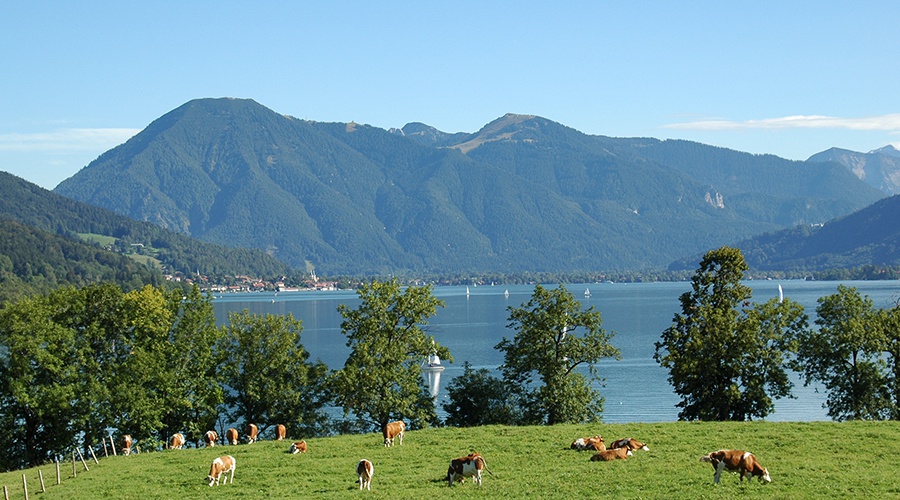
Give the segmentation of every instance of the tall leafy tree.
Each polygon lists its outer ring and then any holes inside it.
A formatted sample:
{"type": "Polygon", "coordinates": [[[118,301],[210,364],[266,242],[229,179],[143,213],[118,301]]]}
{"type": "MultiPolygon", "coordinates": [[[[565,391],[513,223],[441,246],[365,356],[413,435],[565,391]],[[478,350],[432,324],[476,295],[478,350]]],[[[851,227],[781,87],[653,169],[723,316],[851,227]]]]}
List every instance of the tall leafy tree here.
{"type": "Polygon", "coordinates": [[[677,394],[681,396],[679,418],[685,420],[744,420],[764,417],[775,410],[773,399],[790,396],[792,384],[785,370],[792,336],[807,329],[807,319],[802,307],[794,301],[773,299],[763,304],[751,304],[752,290],[741,282],[748,267],[740,251],[735,248],[723,247],[705,255],[691,281],[691,289],[680,296],[681,312],[675,314],[672,325],[664,331],[656,345],[655,360],[669,370],[669,380],[677,394]]]}
{"type": "Polygon", "coordinates": [[[516,403],[514,391],[500,379],[494,376],[486,368],[474,370],[467,361],[464,365],[464,370],[463,374],[453,379],[447,386],[447,400],[443,405],[443,409],[447,412],[446,425],[458,427],[469,427],[496,424],[514,425],[520,422],[522,418],[516,403]]]}
{"type": "Polygon", "coordinates": [[[900,303],[893,307],[880,311],[879,315],[884,339],[883,349],[886,355],[887,371],[885,387],[888,392],[888,412],[890,420],[900,420],[900,303]]]}
{"type": "Polygon", "coordinates": [[[585,422],[600,420],[604,399],[591,383],[602,382],[595,365],[603,358],[620,358],[620,351],[609,343],[613,335],[603,330],[601,314],[593,306],[583,311],[581,305],[564,286],[550,289],[537,285],[529,301],[518,308],[509,307],[509,327],[517,331],[513,339],[504,338],[495,348],[504,352],[504,363],[501,367],[505,383],[520,389],[527,423],[544,423],[549,424],[585,422]],[[589,368],[587,377],[575,369],[582,366],[589,368]]]}
{"type": "Polygon", "coordinates": [[[797,336],[798,351],[795,367],[803,373],[806,383],[817,381],[823,383],[828,393],[826,405],[828,415],[836,420],[880,419],[889,417],[890,397],[888,393],[889,384],[882,352],[885,347],[884,324],[870,298],[861,296],[856,288],[839,285],[836,294],[823,297],[818,300],[816,324],[820,327],[817,331],[809,331],[797,336]]]}
{"type": "Polygon", "coordinates": [[[436,411],[421,372],[421,364],[430,353],[435,352],[444,360],[453,361],[449,350],[435,343],[433,337],[426,335],[425,329],[427,321],[444,302],[433,296],[431,286],[402,288],[396,279],[388,281],[375,281],[359,286],[358,293],[362,303],[355,310],[341,303],[339,311],[343,318],[341,327],[351,351],[343,368],[337,371],[332,378],[332,385],[337,403],[344,408],[345,416],[353,415],[359,428],[380,430],[387,422],[397,419],[405,419],[412,427],[421,427],[436,421],[436,411]]]}
{"type": "Polygon", "coordinates": [[[259,425],[261,430],[283,423],[293,435],[314,435],[321,432],[325,418],[323,411],[325,402],[324,386],[327,369],[322,361],[308,362],[309,354],[301,343],[302,323],[291,315],[256,315],[246,311],[229,314],[229,323],[225,326],[221,349],[225,358],[223,372],[228,391],[225,400],[232,409],[231,419],[259,425]]]}

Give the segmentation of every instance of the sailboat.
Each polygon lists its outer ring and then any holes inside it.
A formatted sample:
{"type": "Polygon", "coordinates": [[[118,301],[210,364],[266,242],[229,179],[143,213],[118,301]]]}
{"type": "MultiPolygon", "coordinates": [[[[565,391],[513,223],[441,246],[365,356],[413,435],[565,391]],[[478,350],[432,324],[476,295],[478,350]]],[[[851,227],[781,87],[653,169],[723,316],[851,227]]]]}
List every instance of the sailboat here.
{"type": "Polygon", "coordinates": [[[781,284],[779,284],[778,287],[779,299],[779,303],[782,303],[784,298],[783,290],[781,284]]]}
{"type": "Polygon", "coordinates": [[[436,398],[439,391],[441,373],[445,367],[441,363],[440,359],[435,350],[433,349],[431,353],[427,357],[425,361],[423,361],[422,368],[426,375],[429,389],[432,398],[436,398]]]}
{"type": "Polygon", "coordinates": [[[504,293],[504,296],[508,298],[509,296],[509,292],[507,288],[504,293]]]}
{"type": "Polygon", "coordinates": [[[590,292],[589,288],[586,288],[584,292],[584,296],[586,297],[590,297],[591,296],[591,292],[590,292]]]}
{"type": "Polygon", "coordinates": [[[470,295],[470,291],[468,286],[466,286],[466,296],[468,297],[470,295]]]}

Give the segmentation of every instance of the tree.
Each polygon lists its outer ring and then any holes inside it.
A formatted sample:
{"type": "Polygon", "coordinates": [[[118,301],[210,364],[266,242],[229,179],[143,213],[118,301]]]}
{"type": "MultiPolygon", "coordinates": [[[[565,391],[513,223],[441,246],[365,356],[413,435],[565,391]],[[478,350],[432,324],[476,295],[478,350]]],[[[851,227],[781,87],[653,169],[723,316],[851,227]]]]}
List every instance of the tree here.
{"type": "Polygon", "coordinates": [[[495,348],[504,352],[504,364],[500,366],[505,384],[517,388],[522,398],[524,422],[553,424],[586,422],[599,420],[604,401],[599,392],[591,387],[592,382],[602,382],[595,366],[601,359],[611,357],[620,359],[620,352],[609,343],[613,335],[603,330],[601,314],[592,306],[586,310],[581,310],[581,305],[564,286],[549,290],[537,284],[530,300],[519,308],[509,307],[509,327],[517,332],[512,341],[504,337],[495,348]],[[574,370],[583,365],[588,367],[588,377],[574,370]],[[535,377],[540,379],[541,384],[535,387],[535,377]],[[585,329],[579,337],[578,329],[585,329]]]}
{"type": "Polygon", "coordinates": [[[423,427],[436,421],[435,407],[422,376],[421,365],[428,355],[435,351],[442,359],[453,362],[450,352],[424,333],[427,319],[434,315],[438,306],[443,306],[444,302],[434,297],[430,286],[401,288],[397,279],[386,281],[374,281],[360,286],[357,292],[361,302],[356,310],[342,304],[337,308],[344,319],[341,325],[342,332],[348,337],[347,344],[351,351],[343,368],[334,373],[331,384],[338,405],[343,407],[345,416],[353,415],[359,428],[379,430],[387,423],[396,419],[406,419],[411,427],[423,427]]]}
{"type": "Polygon", "coordinates": [[[255,315],[246,310],[240,313],[230,313],[228,325],[224,327],[224,336],[221,348],[225,359],[223,369],[225,382],[229,389],[225,399],[232,410],[231,419],[259,425],[261,430],[283,423],[292,435],[315,435],[321,433],[325,417],[323,411],[325,400],[323,389],[327,369],[321,361],[308,363],[309,353],[301,343],[302,323],[291,315],[255,315]]]}
{"type": "Polygon", "coordinates": [[[789,299],[773,299],[763,304],[750,305],[752,290],[741,283],[747,265],[739,249],[723,247],[705,254],[691,282],[691,290],[680,295],[681,313],[675,313],[672,326],[665,330],[656,344],[655,360],[669,370],[669,380],[677,394],[681,396],[679,418],[683,420],[745,420],[764,417],[774,410],[773,398],[789,397],[792,385],[785,370],[786,357],[791,351],[789,340],[794,334],[807,329],[807,318],[800,305],[789,299]]]}
{"type": "Polygon", "coordinates": [[[443,404],[443,408],[448,414],[445,421],[446,425],[458,427],[469,427],[495,424],[516,425],[522,418],[518,413],[514,398],[514,391],[500,379],[490,374],[489,370],[483,368],[477,370],[473,369],[469,363],[465,361],[463,374],[453,379],[447,386],[448,401],[443,404]]]}
{"type": "Polygon", "coordinates": [[[883,349],[887,356],[886,362],[888,366],[885,386],[888,392],[888,412],[890,420],[900,420],[900,302],[893,307],[879,312],[879,322],[882,327],[884,339],[884,345],[883,349]]]}
{"type": "Polygon", "coordinates": [[[818,300],[816,325],[820,325],[818,331],[809,331],[796,337],[798,348],[795,368],[802,373],[807,384],[816,381],[823,383],[828,393],[826,405],[828,415],[836,420],[859,419],[880,419],[889,417],[890,398],[888,391],[890,386],[881,354],[885,346],[884,325],[870,298],[861,296],[856,288],[839,285],[837,293],[818,300]]]}

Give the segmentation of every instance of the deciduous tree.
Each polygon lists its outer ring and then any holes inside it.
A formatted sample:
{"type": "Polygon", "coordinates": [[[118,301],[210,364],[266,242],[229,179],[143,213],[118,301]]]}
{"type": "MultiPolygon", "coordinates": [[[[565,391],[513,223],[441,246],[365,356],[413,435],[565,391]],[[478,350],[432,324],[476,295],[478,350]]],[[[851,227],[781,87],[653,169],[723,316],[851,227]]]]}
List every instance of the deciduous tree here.
{"type": "Polygon", "coordinates": [[[463,374],[453,379],[447,386],[447,400],[442,406],[448,415],[445,421],[448,426],[467,427],[496,424],[515,425],[522,420],[515,402],[514,391],[499,378],[494,376],[486,369],[473,369],[470,364],[466,361],[463,374]]]}

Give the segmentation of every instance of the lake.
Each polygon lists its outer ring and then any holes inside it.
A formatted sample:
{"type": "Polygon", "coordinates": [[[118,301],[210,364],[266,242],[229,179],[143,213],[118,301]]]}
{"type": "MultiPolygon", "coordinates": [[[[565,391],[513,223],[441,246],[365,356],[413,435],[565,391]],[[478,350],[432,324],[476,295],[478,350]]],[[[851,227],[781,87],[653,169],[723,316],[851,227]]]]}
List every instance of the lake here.
{"type": "MultiPolygon", "coordinates": [[[[565,285],[585,307],[593,306],[601,312],[604,330],[615,333],[611,343],[621,350],[622,359],[604,361],[598,366],[606,384],[599,390],[606,399],[603,421],[612,423],[676,421],[678,399],[667,380],[668,372],[653,360],[654,344],[679,310],[678,296],[691,288],[689,282],[664,282],[660,283],[606,283],[565,285]],[[584,296],[585,289],[590,289],[590,297],[584,296]]],[[[430,321],[427,330],[442,345],[450,349],[456,362],[447,365],[441,376],[438,403],[446,399],[446,383],[463,372],[462,363],[467,360],[474,368],[496,369],[504,359],[494,347],[504,337],[512,338],[515,332],[507,327],[508,306],[519,307],[531,297],[534,289],[532,285],[470,287],[468,296],[465,287],[434,287],[433,294],[447,303],[430,321]]],[[[228,312],[246,310],[258,314],[290,314],[304,323],[301,341],[314,359],[320,359],[333,369],[342,368],[349,351],[339,325],[342,319],[336,308],[343,303],[354,309],[360,304],[356,291],[322,292],[240,293],[217,296],[213,302],[218,324],[226,323],[228,312]]],[[[764,302],[777,295],[779,283],[785,296],[803,305],[813,326],[818,298],[836,293],[839,282],[787,281],[746,281],[753,290],[753,302],[764,302]]],[[[796,399],[782,399],[775,402],[776,411],[766,419],[772,421],[806,421],[829,420],[822,406],[826,395],[817,386],[804,387],[799,378],[794,377],[796,399]]],[[[900,281],[848,281],[841,283],[858,288],[863,295],[868,295],[878,308],[891,307],[900,295],[900,281]]],[[[445,414],[438,404],[439,415],[445,414]]]]}

